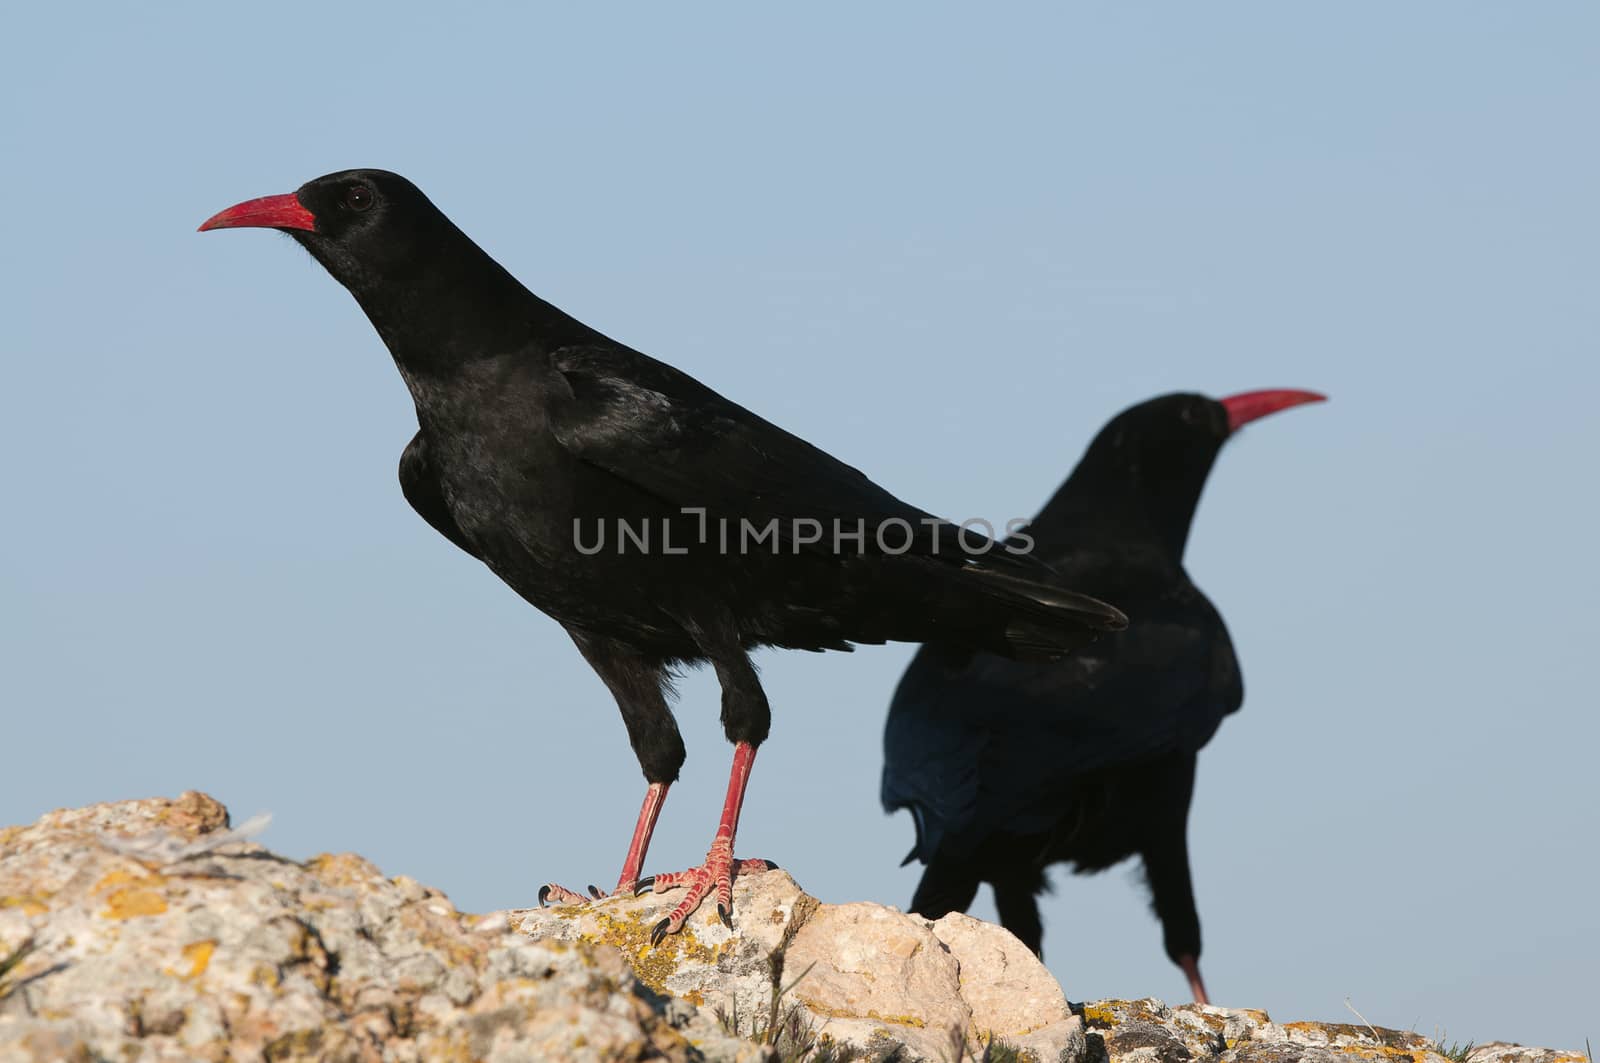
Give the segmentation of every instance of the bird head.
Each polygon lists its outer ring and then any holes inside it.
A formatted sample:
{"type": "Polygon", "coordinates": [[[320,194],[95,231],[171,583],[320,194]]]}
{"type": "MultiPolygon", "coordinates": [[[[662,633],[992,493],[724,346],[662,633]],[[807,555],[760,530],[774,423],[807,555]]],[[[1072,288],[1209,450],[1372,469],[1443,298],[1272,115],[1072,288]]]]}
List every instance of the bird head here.
{"type": "Polygon", "coordinates": [[[1267,389],[1240,393],[1216,400],[1194,393],[1176,393],[1157,397],[1123,411],[1103,428],[1085,456],[1143,490],[1159,492],[1184,486],[1205,476],[1223,444],[1249,423],[1296,405],[1325,401],[1324,395],[1309,391],[1286,389],[1267,389]]]}
{"type": "Polygon", "coordinates": [[[1192,517],[1210,470],[1223,444],[1249,423],[1293,406],[1325,401],[1325,395],[1303,390],[1272,389],[1239,393],[1219,400],[1192,393],[1175,393],[1154,398],[1123,411],[1104,426],[1061,491],[1040,516],[1039,523],[1056,516],[1082,528],[1085,515],[1098,519],[1108,533],[1119,536],[1147,528],[1176,558],[1181,556],[1192,517]]]}
{"type": "Polygon", "coordinates": [[[274,228],[291,236],[359,297],[362,287],[400,279],[428,257],[427,253],[452,226],[411,182],[397,174],[375,169],[353,169],[315,178],[291,193],[261,197],[236,204],[212,216],[199,226],[199,231],[247,227],[274,228]]]}
{"type": "Polygon", "coordinates": [[[244,201],[213,215],[199,230],[251,227],[276,229],[294,238],[355,297],[404,371],[448,371],[467,357],[504,350],[525,342],[529,321],[540,313],[575,324],[536,298],[466,236],[408,179],[380,169],[351,169],[313,179],[293,192],[244,201]]]}

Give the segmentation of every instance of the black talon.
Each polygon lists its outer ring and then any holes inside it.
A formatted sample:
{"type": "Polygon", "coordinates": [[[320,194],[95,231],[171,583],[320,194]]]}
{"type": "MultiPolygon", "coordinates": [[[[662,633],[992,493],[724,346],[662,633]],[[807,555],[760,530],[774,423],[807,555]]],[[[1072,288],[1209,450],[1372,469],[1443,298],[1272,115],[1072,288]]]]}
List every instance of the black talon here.
{"type": "Polygon", "coordinates": [[[655,881],[655,876],[651,875],[640,879],[635,886],[634,895],[636,897],[640,896],[652,888],[655,881]]]}
{"type": "Polygon", "coordinates": [[[781,870],[780,866],[775,862],[768,860],[763,861],[767,866],[767,870],[770,871],[781,870]]]}
{"type": "Polygon", "coordinates": [[[587,887],[592,898],[597,901],[604,900],[606,897],[595,885],[591,884],[587,887]]]}
{"type": "Polygon", "coordinates": [[[551,887],[547,884],[540,888],[537,895],[537,901],[540,908],[545,907],[547,899],[551,891],[551,887]]]}
{"type": "Polygon", "coordinates": [[[652,929],[651,936],[651,943],[653,947],[658,946],[667,935],[670,922],[670,918],[664,918],[652,929]]]}
{"type": "Polygon", "coordinates": [[[717,907],[718,916],[724,924],[730,931],[734,929],[731,919],[731,913],[728,908],[719,903],[717,907]]]}

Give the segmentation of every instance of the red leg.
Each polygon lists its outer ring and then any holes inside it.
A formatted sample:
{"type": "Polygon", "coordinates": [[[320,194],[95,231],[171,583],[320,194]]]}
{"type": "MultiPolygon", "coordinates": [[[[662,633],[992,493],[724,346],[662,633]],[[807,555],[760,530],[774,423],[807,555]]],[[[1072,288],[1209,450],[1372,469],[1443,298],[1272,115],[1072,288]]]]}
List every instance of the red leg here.
{"type": "Polygon", "coordinates": [[[642,868],[659,815],[669,787],[669,783],[652,783],[647,790],[618,882],[613,892],[617,894],[631,893],[636,889],[642,868]]]}
{"type": "Polygon", "coordinates": [[[1199,971],[1197,957],[1186,954],[1179,958],[1179,964],[1186,976],[1195,1002],[1201,1004],[1209,1004],[1208,997],[1199,971]]]}
{"type": "MultiPolygon", "coordinates": [[[[635,890],[648,847],[670,784],[666,783],[652,783],[647,790],[616,888],[613,892],[617,894],[629,893],[635,890]]],[[[549,899],[561,904],[585,903],[590,899],[604,899],[607,895],[594,886],[589,886],[589,898],[554,883],[548,883],[539,890],[538,901],[542,907],[549,899]]]]}
{"type": "Polygon", "coordinates": [[[652,943],[658,943],[667,934],[677,932],[710,892],[715,889],[719,917],[731,928],[731,886],[735,874],[776,869],[776,864],[760,860],[738,860],[733,857],[733,844],[755,754],[755,746],[741,741],[735,747],[727,794],[716,834],[704,864],[685,871],[651,876],[639,881],[639,891],[651,888],[658,893],[681,885],[689,889],[689,895],[652,929],[652,943]]]}

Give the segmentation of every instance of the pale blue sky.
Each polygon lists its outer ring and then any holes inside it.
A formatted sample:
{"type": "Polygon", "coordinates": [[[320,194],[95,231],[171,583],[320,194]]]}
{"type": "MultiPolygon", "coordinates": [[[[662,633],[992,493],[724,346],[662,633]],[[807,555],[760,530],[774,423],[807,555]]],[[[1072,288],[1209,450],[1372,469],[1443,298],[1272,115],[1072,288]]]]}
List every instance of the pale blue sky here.
{"type": "MultiPolygon", "coordinates": [[[[1127,404],[1173,389],[1319,388],[1334,402],[1264,422],[1223,452],[1197,521],[1188,566],[1228,618],[1246,673],[1247,702],[1202,756],[1192,832],[1208,981],[1218,1001],[1293,1019],[1349,1020],[1346,996],[1375,1024],[1573,1047],[1598,1033],[1594,640],[1600,211],[1600,8],[1584,3],[910,5],[483,7],[274,4],[265,7],[32,5],[8,10],[0,51],[6,488],[0,591],[0,696],[6,708],[0,822],[27,822],[51,807],[204,788],[242,816],[272,810],[268,844],[294,855],[349,849],[442,888],[468,910],[530,904],[539,882],[613,882],[643,786],[612,702],[560,630],[429,530],[403,503],[394,470],[414,414],[384,349],[349,297],[287,239],[264,233],[195,234],[217,208],[350,166],[402,171],[536,292],[848,460],[915,504],[960,517],[1028,515],[1057,486],[1098,424],[1127,404]]],[[[917,870],[896,868],[912,830],[875,803],[883,711],[909,647],[762,657],[777,723],[750,786],[741,850],[778,860],[823,900],[908,901],[917,870]]],[[[1046,907],[1048,960],[1072,998],[1184,994],[1126,869],[1092,879],[1064,878],[1046,907]]],[[[709,842],[728,764],[712,679],[692,676],[678,706],[691,756],[658,831],[651,867],[686,866],[709,842]]]]}

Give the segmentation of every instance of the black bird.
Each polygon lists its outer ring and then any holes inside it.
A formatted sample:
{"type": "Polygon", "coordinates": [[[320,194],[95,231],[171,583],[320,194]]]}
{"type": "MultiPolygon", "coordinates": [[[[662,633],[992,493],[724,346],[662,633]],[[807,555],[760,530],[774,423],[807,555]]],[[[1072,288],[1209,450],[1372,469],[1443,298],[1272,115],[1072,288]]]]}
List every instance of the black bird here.
{"type": "Polygon", "coordinates": [[[1099,871],[1137,854],[1142,860],[1169,957],[1184,970],[1197,1002],[1208,1001],[1198,966],[1201,933],[1190,878],[1186,830],[1198,752],[1242,701],[1241,676],[1223,620],[1182,567],[1183,550],[1204,484],[1222,444],[1245,424],[1283,408],[1324,399],[1313,392],[1267,389],[1214,401],[1195,394],[1173,394],[1146,401],[1119,414],[1102,429],[1066,482],[1025,530],[1034,552],[1076,587],[1118,602],[1132,619],[1127,629],[1057,663],[1033,664],[931,644],[921,647],[895,691],[886,727],[881,798],[886,809],[911,808],[918,836],[910,856],[927,864],[910,909],[932,919],[970,906],[981,881],[991,882],[1002,923],[1038,953],[1043,931],[1035,895],[1046,889],[1045,868],[1069,861],[1079,873],[1099,871]]]}
{"type": "MultiPolygon", "coordinates": [[[[399,459],[406,500],[440,533],[479,560],[522,597],[560,622],[615,698],[648,788],[615,890],[690,888],[687,898],[655,928],[655,938],[677,930],[712,889],[722,918],[729,922],[732,876],[770,866],[732,857],[735,831],[756,747],[768,736],[771,711],[747,653],[758,646],[847,650],[854,643],[939,640],[1019,658],[1052,659],[1127,621],[1118,610],[1065,588],[1049,568],[901,502],[859,472],[731,402],[688,376],[603,335],[532,294],[457,228],[410,181],[386,171],[352,170],[313,179],[292,194],[263,197],[223,210],[199,228],[268,227],[287,232],[351,292],[389,349],[413,398],[420,428],[399,459]],[[686,751],[666,700],[672,668],[702,661],[713,665],[722,689],[721,721],[735,751],[724,810],[705,863],[684,872],[639,878],[649,841],[669,786],[678,776],[686,751]]],[[[583,897],[552,883],[539,896],[574,903],[583,897]]]]}

